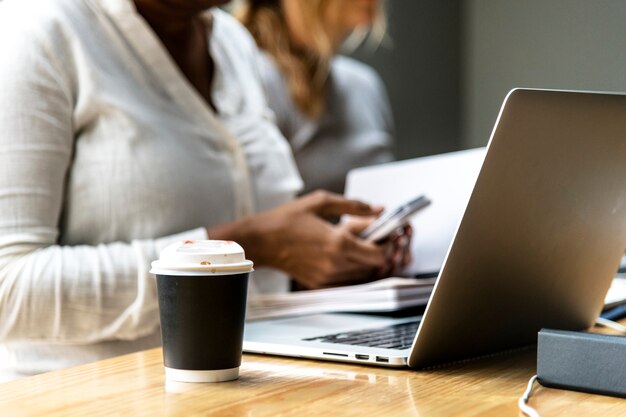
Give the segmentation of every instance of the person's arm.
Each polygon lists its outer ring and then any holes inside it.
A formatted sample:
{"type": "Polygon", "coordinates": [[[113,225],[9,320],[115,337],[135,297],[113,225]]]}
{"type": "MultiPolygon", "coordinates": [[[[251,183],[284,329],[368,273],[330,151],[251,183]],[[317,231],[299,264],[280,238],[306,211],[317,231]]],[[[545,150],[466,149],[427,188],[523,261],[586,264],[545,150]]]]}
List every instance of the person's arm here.
{"type": "Polygon", "coordinates": [[[382,277],[387,265],[386,248],[358,238],[352,229],[331,224],[328,220],[346,214],[361,216],[376,216],[380,210],[358,201],[346,199],[336,194],[320,191],[315,192],[272,210],[225,225],[210,228],[207,233],[214,239],[236,240],[245,248],[247,257],[255,262],[256,266],[270,266],[286,272],[306,288],[317,288],[358,283],[382,277]]]}
{"type": "Polygon", "coordinates": [[[40,39],[17,28],[18,24],[28,25],[26,21],[12,22],[0,16],[0,51],[2,58],[0,69],[0,340],[44,340],[65,343],[85,343],[114,339],[134,339],[155,331],[159,325],[154,280],[148,272],[151,260],[156,258],[159,250],[173,240],[185,238],[206,238],[205,229],[199,229],[175,236],[152,240],[140,240],[90,246],[60,246],[58,224],[63,206],[65,178],[71,168],[74,137],[72,114],[74,103],[73,85],[65,74],[71,69],[71,62],[59,62],[59,54],[51,52],[52,44],[59,41],[56,33],[47,39],[40,39]]]}

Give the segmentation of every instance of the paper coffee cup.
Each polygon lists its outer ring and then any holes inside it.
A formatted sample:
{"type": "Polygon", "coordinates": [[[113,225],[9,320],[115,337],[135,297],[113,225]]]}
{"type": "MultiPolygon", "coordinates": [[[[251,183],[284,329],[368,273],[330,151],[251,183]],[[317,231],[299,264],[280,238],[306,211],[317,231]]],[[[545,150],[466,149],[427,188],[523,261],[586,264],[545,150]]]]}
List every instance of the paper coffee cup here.
{"type": "Polygon", "coordinates": [[[232,241],[187,240],[171,244],[162,251],[159,259],[153,262],[151,272],[156,275],[166,377],[170,380],[186,382],[216,382],[237,379],[241,361],[248,278],[254,264],[245,258],[244,248],[232,241]]]}

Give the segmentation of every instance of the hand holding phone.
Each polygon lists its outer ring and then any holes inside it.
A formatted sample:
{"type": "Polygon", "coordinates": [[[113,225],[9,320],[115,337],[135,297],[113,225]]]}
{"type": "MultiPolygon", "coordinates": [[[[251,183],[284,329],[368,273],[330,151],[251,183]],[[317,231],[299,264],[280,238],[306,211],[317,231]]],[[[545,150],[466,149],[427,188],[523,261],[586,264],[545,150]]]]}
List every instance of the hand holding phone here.
{"type": "Polygon", "coordinates": [[[394,210],[386,212],[375,220],[365,229],[360,233],[359,237],[366,240],[376,242],[383,240],[389,236],[393,231],[402,226],[408,221],[410,217],[418,211],[428,206],[431,202],[426,196],[422,195],[402,205],[394,210]]]}

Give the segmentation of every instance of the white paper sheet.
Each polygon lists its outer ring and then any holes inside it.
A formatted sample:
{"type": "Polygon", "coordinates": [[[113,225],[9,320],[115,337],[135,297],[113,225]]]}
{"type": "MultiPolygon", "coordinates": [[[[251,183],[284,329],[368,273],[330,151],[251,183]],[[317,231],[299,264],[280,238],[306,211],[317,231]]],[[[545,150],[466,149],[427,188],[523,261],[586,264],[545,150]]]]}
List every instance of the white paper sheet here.
{"type": "Polygon", "coordinates": [[[428,301],[436,279],[416,279],[391,277],[381,280],[364,284],[325,289],[272,294],[260,294],[252,295],[248,303],[247,320],[252,320],[266,318],[304,315],[334,312],[390,312],[404,308],[425,305],[428,301]]]}
{"type": "Polygon", "coordinates": [[[432,201],[431,205],[415,215],[411,221],[415,233],[412,242],[413,261],[404,273],[410,275],[436,272],[441,268],[449,247],[468,202],[485,155],[485,148],[473,149],[402,161],[354,170],[349,173],[346,186],[346,196],[363,200],[370,203],[379,204],[391,209],[421,194],[425,194],[432,201]]]}
{"type": "Polygon", "coordinates": [[[605,298],[605,308],[610,308],[626,303],[626,276],[618,275],[613,281],[607,294],[605,298]]]}

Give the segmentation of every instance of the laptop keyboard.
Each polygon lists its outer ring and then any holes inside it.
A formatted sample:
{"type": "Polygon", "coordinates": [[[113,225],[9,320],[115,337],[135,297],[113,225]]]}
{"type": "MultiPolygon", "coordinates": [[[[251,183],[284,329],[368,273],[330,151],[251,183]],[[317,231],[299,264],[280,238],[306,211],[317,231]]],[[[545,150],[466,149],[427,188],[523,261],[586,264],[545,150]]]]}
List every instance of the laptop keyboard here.
{"type": "Polygon", "coordinates": [[[303,339],[305,341],[313,341],[329,343],[353,345],[392,349],[407,349],[411,347],[415,335],[420,321],[413,321],[379,328],[348,332],[303,339]]]}

